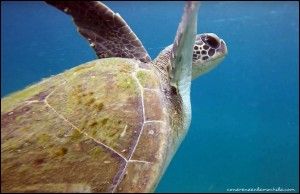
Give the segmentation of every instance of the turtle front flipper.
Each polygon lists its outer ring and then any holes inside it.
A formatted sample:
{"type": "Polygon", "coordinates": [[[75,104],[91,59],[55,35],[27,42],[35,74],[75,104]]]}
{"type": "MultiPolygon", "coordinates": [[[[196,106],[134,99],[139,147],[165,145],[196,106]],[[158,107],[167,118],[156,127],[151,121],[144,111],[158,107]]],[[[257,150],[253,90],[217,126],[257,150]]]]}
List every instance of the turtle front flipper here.
{"type": "MultiPolygon", "coordinates": [[[[174,91],[176,90],[175,94],[179,94],[181,96],[183,117],[184,122],[183,129],[187,130],[189,128],[191,120],[191,113],[190,94],[192,75],[192,68],[193,46],[195,41],[197,28],[197,14],[199,6],[199,2],[190,2],[189,0],[186,4],[182,18],[178,28],[171,52],[170,61],[171,65],[171,69],[169,73],[170,79],[170,84],[174,91]]],[[[181,141],[184,137],[184,134],[181,139],[181,141]]]]}
{"type": "Polygon", "coordinates": [[[81,35],[82,35],[89,41],[90,45],[95,51],[99,58],[119,57],[126,58],[133,58],[139,60],[143,62],[150,62],[151,60],[147,52],[138,38],[119,14],[114,12],[109,8],[103,4],[97,1],[47,1],[45,2],[72,16],[75,23],[81,35]]]}
{"type": "Polygon", "coordinates": [[[192,67],[193,47],[195,40],[197,29],[197,14],[199,6],[199,2],[187,2],[184,11],[181,22],[179,25],[173,45],[171,53],[171,63],[172,69],[171,67],[170,77],[171,85],[175,87],[183,95],[180,90],[180,86],[185,90],[190,90],[192,67]]]}

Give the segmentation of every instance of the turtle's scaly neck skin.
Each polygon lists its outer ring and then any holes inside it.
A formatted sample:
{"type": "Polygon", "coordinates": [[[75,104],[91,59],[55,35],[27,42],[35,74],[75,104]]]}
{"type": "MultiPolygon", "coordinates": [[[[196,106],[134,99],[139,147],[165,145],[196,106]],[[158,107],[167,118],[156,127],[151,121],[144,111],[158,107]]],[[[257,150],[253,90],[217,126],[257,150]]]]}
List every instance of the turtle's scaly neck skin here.
{"type": "MultiPolygon", "coordinates": [[[[165,103],[167,103],[169,108],[169,115],[170,124],[173,130],[175,130],[173,139],[174,151],[176,151],[181,142],[185,136],[189,127],[191,119],[191,115],[190,100],[184,101],[185,98],[180,94],[179,94],[177,89],[170,84],[171,79],[170,76],[171,62],[172,44],[163,50],[153,62],[153,67],[155,68],[155,72],[160,75],[161,81],[161,89],[165,95],[165,103]]],[[[185,88],[189,91],[191,88],[185,88]]]]}
{"type": "MultiPolygon", "coordinates": [[[[190,125],[191,119],[190,87],[191,87],[190,81],[187,83],[183,81],[179,86],[180,90],[177,90],[175,87],[171,86],[170,70],[171,68],[171,59],[173,44],[166,47],[158,56],[153,62],[153,66],[156,72],[161,79],[161,88],[165,95],[165,101],[169,104],[170,110],[170,119],[173,129],[176,130],[176,138],[174,138],[174,143],[175,147],[179,146],[181,141],[183,140],[187,132],[190,125]]],[[[194,46],[193,58],[192,67],[192,78],[193,80],[202,75],[206,73],[217,66],[224,58],[227,53],[226,43],[216,35],[212,33],[206,33],[197,35],[194,46]]]]}

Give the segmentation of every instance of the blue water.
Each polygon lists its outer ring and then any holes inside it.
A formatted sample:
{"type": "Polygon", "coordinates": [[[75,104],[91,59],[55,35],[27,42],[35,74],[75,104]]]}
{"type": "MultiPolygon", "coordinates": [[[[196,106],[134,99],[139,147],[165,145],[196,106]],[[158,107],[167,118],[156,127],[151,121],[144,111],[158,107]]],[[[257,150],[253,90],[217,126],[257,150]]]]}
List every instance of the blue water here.
{"type": "MultiPolygon", "coordinates": [[[[289,188],[299,192],[299,118],[299,23],[299,2],[204,2],[199,12],[198,32],[215,32],[227,42],[229,54],[223,63],[213,71],[193,81],[191,94],[193,117],[189,132],[162,179],[156,191],[161,192],[223,192],[230,188],[289,188]]],[[[42,2],[1,2],[1,97],[23,88],[29,84],[37,82],[43,78],[56,74],[85,62],[95,59],[95,54],[84,39],[77,33],[69,17],[42,2]]],[[[141,40],[153,59],[163,48],[172,43],[183,9],[184,2],[104,2],[113,10],[120,13],[141,40]]]]}

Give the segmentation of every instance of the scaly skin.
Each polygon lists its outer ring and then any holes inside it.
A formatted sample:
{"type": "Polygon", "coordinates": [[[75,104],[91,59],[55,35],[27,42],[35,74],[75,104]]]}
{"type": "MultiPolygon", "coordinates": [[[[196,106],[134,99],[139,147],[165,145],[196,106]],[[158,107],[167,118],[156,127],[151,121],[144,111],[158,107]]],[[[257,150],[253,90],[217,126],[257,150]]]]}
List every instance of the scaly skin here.
{"type": "Polygon", "coordinates": [[[144,64],[133,59],[109,58],[94,61],[81,65],[56,76],[44,80],[19,92],[10,95],[1,100],[1,192],[8,192],[20,191],[35,192],[149,192],[154,190],[164,170],[167,166],[175,151],[178,137],[182,134],[180,123],[175,120],[180,117],[168,101],[170,97],[163,92],[158,72],[149,64],[144,64]]]}

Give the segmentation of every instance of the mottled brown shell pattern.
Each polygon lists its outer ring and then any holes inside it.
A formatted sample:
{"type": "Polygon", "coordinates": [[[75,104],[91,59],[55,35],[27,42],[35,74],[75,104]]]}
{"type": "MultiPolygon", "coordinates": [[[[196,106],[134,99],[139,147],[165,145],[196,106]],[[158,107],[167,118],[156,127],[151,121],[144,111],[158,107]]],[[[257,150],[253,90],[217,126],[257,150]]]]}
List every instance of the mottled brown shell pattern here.
{"type": "Polygon", "coordinates": [[[170,145],[169,141],[171,132],[167,110],[160,87],[160,79],[154,72],[151,65],[131,59],[110,58],[97,60],[81,65],[56,76],[44,80],[19,92],[13,94],[1,100],[1,192],[21,191],[34,192],[40,191],[49,192],[138,192],[153,191],[170,156],[170,145]]]}

